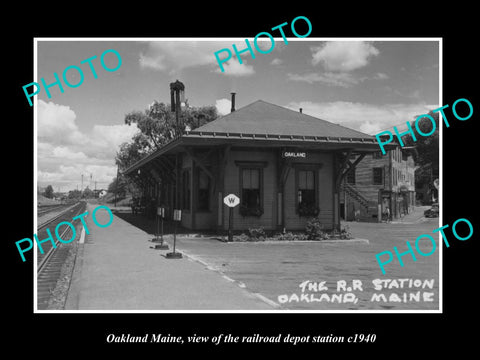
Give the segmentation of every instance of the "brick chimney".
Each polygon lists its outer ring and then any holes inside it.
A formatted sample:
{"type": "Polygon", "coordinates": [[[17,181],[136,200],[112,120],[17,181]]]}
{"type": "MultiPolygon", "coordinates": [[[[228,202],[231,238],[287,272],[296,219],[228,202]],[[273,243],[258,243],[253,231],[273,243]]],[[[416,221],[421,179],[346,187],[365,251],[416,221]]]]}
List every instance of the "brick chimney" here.
{"type": "Polygon", "coordinates": [[[235,110],[235,94],[237,93],[233,92],[231,94],[231,112],[234,112],[235,110]]]}

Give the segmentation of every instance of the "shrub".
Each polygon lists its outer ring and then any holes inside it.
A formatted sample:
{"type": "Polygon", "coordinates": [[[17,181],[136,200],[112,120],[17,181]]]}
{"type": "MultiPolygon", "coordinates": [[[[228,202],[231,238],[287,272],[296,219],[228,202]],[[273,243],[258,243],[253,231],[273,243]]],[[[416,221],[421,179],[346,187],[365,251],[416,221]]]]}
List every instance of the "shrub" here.
{"type": "Polygon", "coordinates": [[[247,234],[243,233],[239,235],[234,237],[234,241],[243,242],[250,241],[250,238],[247,234]]]}
{"type": "Polygon", "coordinates": [[[284,232],[286,233],[281,233],[276,236],[276,239],[280,241],[289,241],[296,240],[296,235],[290,232],[284,232]]]}
{"type": "Polygon", "coordinates": [[[346,226],[339,231],[337,230],[333,230],[330,235],[331,238],[336,239],[344,239],[342,240],[349,239],[353,239],[353,237],[347,224],[346,226]]]}
{"type": "Polygon", "coordinates": [[[324,231],[323,226],[318,218],[312,218],[307,221],[305,232],[308,240],[325,240],[329,238],[328,234],[324,231]]]}
{"type": "Polygon", "coordinates": [[[262,226],[258,228],[249,228],[248,231],[248,235],[251,239],[253,241],[263,240],[266,238],[266,234],[262,226]]]}
{"type": "Polygon", "coordinates": [[[346,225],[342,230],[341,228],[340,237],[342,239],[352,239],[353,237],[350,231],[350,229],[348,225],[346,225]]]}
{"type": "Polygon", "coordinates": [[[275,238],[280,241],[292,241],[307,240],[307,235],[303,233],[297,233],[288,232],[284,233],[281,233],[276,235],[275,238]]]}

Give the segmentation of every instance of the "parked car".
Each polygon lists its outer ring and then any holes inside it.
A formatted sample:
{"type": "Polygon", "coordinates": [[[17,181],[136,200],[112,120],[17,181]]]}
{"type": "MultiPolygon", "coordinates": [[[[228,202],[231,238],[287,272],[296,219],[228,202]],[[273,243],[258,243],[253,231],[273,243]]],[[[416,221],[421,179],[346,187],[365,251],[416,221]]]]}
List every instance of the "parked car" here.
{"type": "Polygon", "coordinates": [[[439,207],[438,203],[434,203],[431,208],[424,211],[424,216],[428,218],[432,218],[440,216],[439,215],[439,207]]]}

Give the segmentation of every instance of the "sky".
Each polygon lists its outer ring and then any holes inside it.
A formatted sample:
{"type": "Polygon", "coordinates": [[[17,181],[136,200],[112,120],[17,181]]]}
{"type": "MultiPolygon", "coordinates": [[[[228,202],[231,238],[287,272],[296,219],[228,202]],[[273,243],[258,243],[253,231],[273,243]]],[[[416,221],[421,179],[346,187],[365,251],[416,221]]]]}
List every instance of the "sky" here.
{"type": "MultiPolygon", "coordinates": [[[[220,115],[230,113],[230,92],[236,92],[236,110],[259,99],[295,110],[302,108],[304,113],[372,135],[396,125],[401,128],[416,117],[440,106],[440,45],[438,39],[355,39],[287,38],[288,44],[281,38],[274,38],[274,44],[266,37],[260,37],[257,45],[266,55],[254,48],[253,39],[249,38],[255,58],[247,51],[241,54],[242,65],[233,51],[232,43],[240,50],[247,48],[245,38],[207,38],[77,39],[36,39],[36,76],[32,81],[41,83],[42,77],[47,85],[54,83],[56,72],[61,80],[64,92],[56,85],[49,88],[50,98],[44,88],[33,98],[36,115],[37,157],[37,183],[41,188],[51,184],[55,191],[67,192],[74,189],[84,187],[105,189],[116,175],[115,156],[121,143],[129,141],[138,130],[135,125],[129,126],[124,123],[125,114],[134,111],[144,111],[155,100],[166,103],[170,102],[169,84],[178,79],[185,84],[185,97],[191,106],[215,105],[220,115]],[[221,71],[213,53],[228,48],[233,56],[223,64],[225,71],[221,71]],[[73,65],[80,68],[83,74],[83,83],[77,68],[70,68],[65,74],[67,82],[78,87],[68,87],[62,77],[64,70],[73,65]],[[114,71],[106,71],[101,65],[102,53],[105,66],[114,70],[119,64],[119,58],[110,49],[116,50],[121,58],[120,68],[114,71]],[[90,65],[95,69],[96,79],[90,65]]],[[[221,51],[218,57],[223,60],[228,51],[221,51]]]]}

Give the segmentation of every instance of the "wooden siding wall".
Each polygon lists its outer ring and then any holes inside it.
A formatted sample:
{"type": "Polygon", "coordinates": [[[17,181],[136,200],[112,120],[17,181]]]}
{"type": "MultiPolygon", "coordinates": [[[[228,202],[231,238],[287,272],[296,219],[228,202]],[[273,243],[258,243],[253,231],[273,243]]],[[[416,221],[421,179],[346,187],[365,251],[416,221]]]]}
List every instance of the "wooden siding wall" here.
{"type": "MultiPolygon", "coordinates": [[[[234,161],[263,161],[268,163],[263,170],[263,213],[260,217],[240,215],[239,210],[240,206],[235,207],[233,211],[234,219],[233,224],[234,230],[246,230],[250,228],[262,226],[265,230],[272,230],[276,229],[276,195],[277,191],[276,186],[276,155],[274,151],[249,151],[237,150],[231,149],[225,171],[224,196],[232,193],[241,198],[239,181],[240,179],[240,169],[234,161]]],[[[228,219],[229,211],[225,208],[223,214],[223,222],[225,230],[228,226],[228,219]]]]}
{"type": "MultiPolygon", "coordinates": [[[[240,206],[235,207],[233,211],[234,217],[233,225],[235,230],[245,231],[251,228],[262,227],[266,230],[277,230],[280,222],[278,212],[278,198],[277,163],[278,149],[269,150],[259,149],[250,150],[232,149],[229,154],[225,172],[224,191],[223,196],[233,193],[240,197],[240,171],[239,162],[261,162],[266,165],[263,169],[263,213],[260,217],[250,216],[242,216],[239,212],[240,206]]],[[[308,164],[321,165],[317,170],[317,190],[320,221],[324,224],[326,229],[333,228],[334,217],[333,210],[333,165],[334,159],[332,153],[320,153],[308,152],[307,158],[294,159],[285,182],[284,196],[285,226],[287,230],[304,230],[308,217],[299,216],[296,209],[295,176],[295,164],[308,164]]],[[[185,153],[182,157],[182,169],[189,169],[191,173],[191,182],[190,210],[182,210],[182,226],[191,229],[214,229],[217,221],[218,190],[214,189],[212,182],[210,192],[209,211],[197,212],[193,214],[196,186],[193,174],[198,171],[198,167],[185,153]]],[[[218,170],[214,152],[209,158],[204,159],[204,163],[212,168],[212,172],[216,177],[218,170]]],[[[222,200],[223,212],[223,228],[228,229],[228,210],[222,200]]],[[[184,203],[180,194],[180,204],[184,203]]],[[[180,182],[180,189],[184,188],[180,182]]]]}
{"type": "Polygon", "coordinates": [[[357,165],[355,175],[355,183],[353,187],[360,191],[369,201],[378,202],[378,191],[381,189],[388,189],[390,179],[388,154],[375,160],[372,155],[366,155],[362,161],[357,165]],[[383,168],[383,175],[382,184],[378,185],[373,184],[373,168],[383,168]]]}
{"type": "MultiPolygon", "coordinates": [[[[326,229],[332,229],[334,221],[333,206],[333,190],[334,186],[333,179],[333,155],[328,153],[315,153],[309,152],[307,158],[295,161],[296,164],[309,163],[322,164],[321,168],[317,170],[317,185],[318,203],[320,211],[318,217],[326,229]]],[[[304,230],[308,219],[307,217],[299,216],[296,210],[295,175],[295,169],[291,168],[285,186],[285,225],[288,230],[304,230]]]]}
{"type": "MultiPolygon", "coordinates": [[[[262,227],[267,230],[277,230],[277,173],[276,150],[255,152],[232,149],[227,166],[225,180],[225,195],[233,193],[240,197],[239,179],[240,175],[240,169],[234,161],[262,161],[268,163],[263,170],[263,214],[259,217],[240,215],[238,205],[234,210],[234,230],[247,230],[254,227],[262,227]]],[[[319,217],[327,230],[333,228],[333,155],[326,153],[318,153],[308,152],[307,158],[294,160],[293,164],[323,164],[317,172],[317,186],[318,202],[320,210],[319,217]]],[[[304,230],[308,218],[299,216],[296,212],[295,173],[295,168],[291,167],[286,180],[284,196],[285,226],[287,230],[304,230]]],[[[228,211],[224,211],[224,228],[228,223],[228,211]]]]}
{"type": "MultiPolygon", "coordinates": [[[[368,200],[368,209],[363,206],[357,201],[347,194],[346,202],[347,204],[347,220],[353,220],[353,215],[355,210],[360,210],[360,217],[364,220],[377,221],[379,193],[380,190],[391,191],[398,194],[401,185],[406,185],[409,191],[414,192],[414,161],[410,155],[406,160],[402,160],[402,154],[400,149],[388,151],[386,155],[376,158],[372,155],[367,155],[357,166],[355,170],[355,184],[349,184],[368,200]],[[383,168],[383,178],[382,184],[376,185],[373,182],[373,168],[383,168]]],[[[391,212],[394,217],[399,216],[399,205],[395,205],[397,201],[397,196],[393,196],[391,212]]],[[[341,203],[345,204],[345,193],[343,190],[340,195],[341,203]]],[[[414,205],[412,200],[409,205],[414,205]]]]}
{"type": "MultiPolygon", "coordinates": [[[[181,225],[186,228],[191,229],[202,230],[213,229],[215,225],[214,211],[214,207],[217,206],[216,198],[214,199],[213,181],[210,182],[209,210],[196,210],[193,215],[194,206],[196,206],[197,188],[197,183],[196,179],[198,175],[199,167],[187,154],[182,154],[182,172],[185,168],[190,170],[190,187],[191,191],[190,198],[190,210],[182,210],[182,216],[181,225]]],[[[213,155],[204,159],[201,153],[195,153],[196,156],[202,157],[202,161],[209,167],[211,167],[213,163],[213,155]]],[[[182,193],[180,193],[180,204],[183,204],[182,193]]],[[[180,189],[184,189],[180,181],[180,189]]],[[[182,176],[180,176],[180,180],[182,180],[182,176]]]]}

